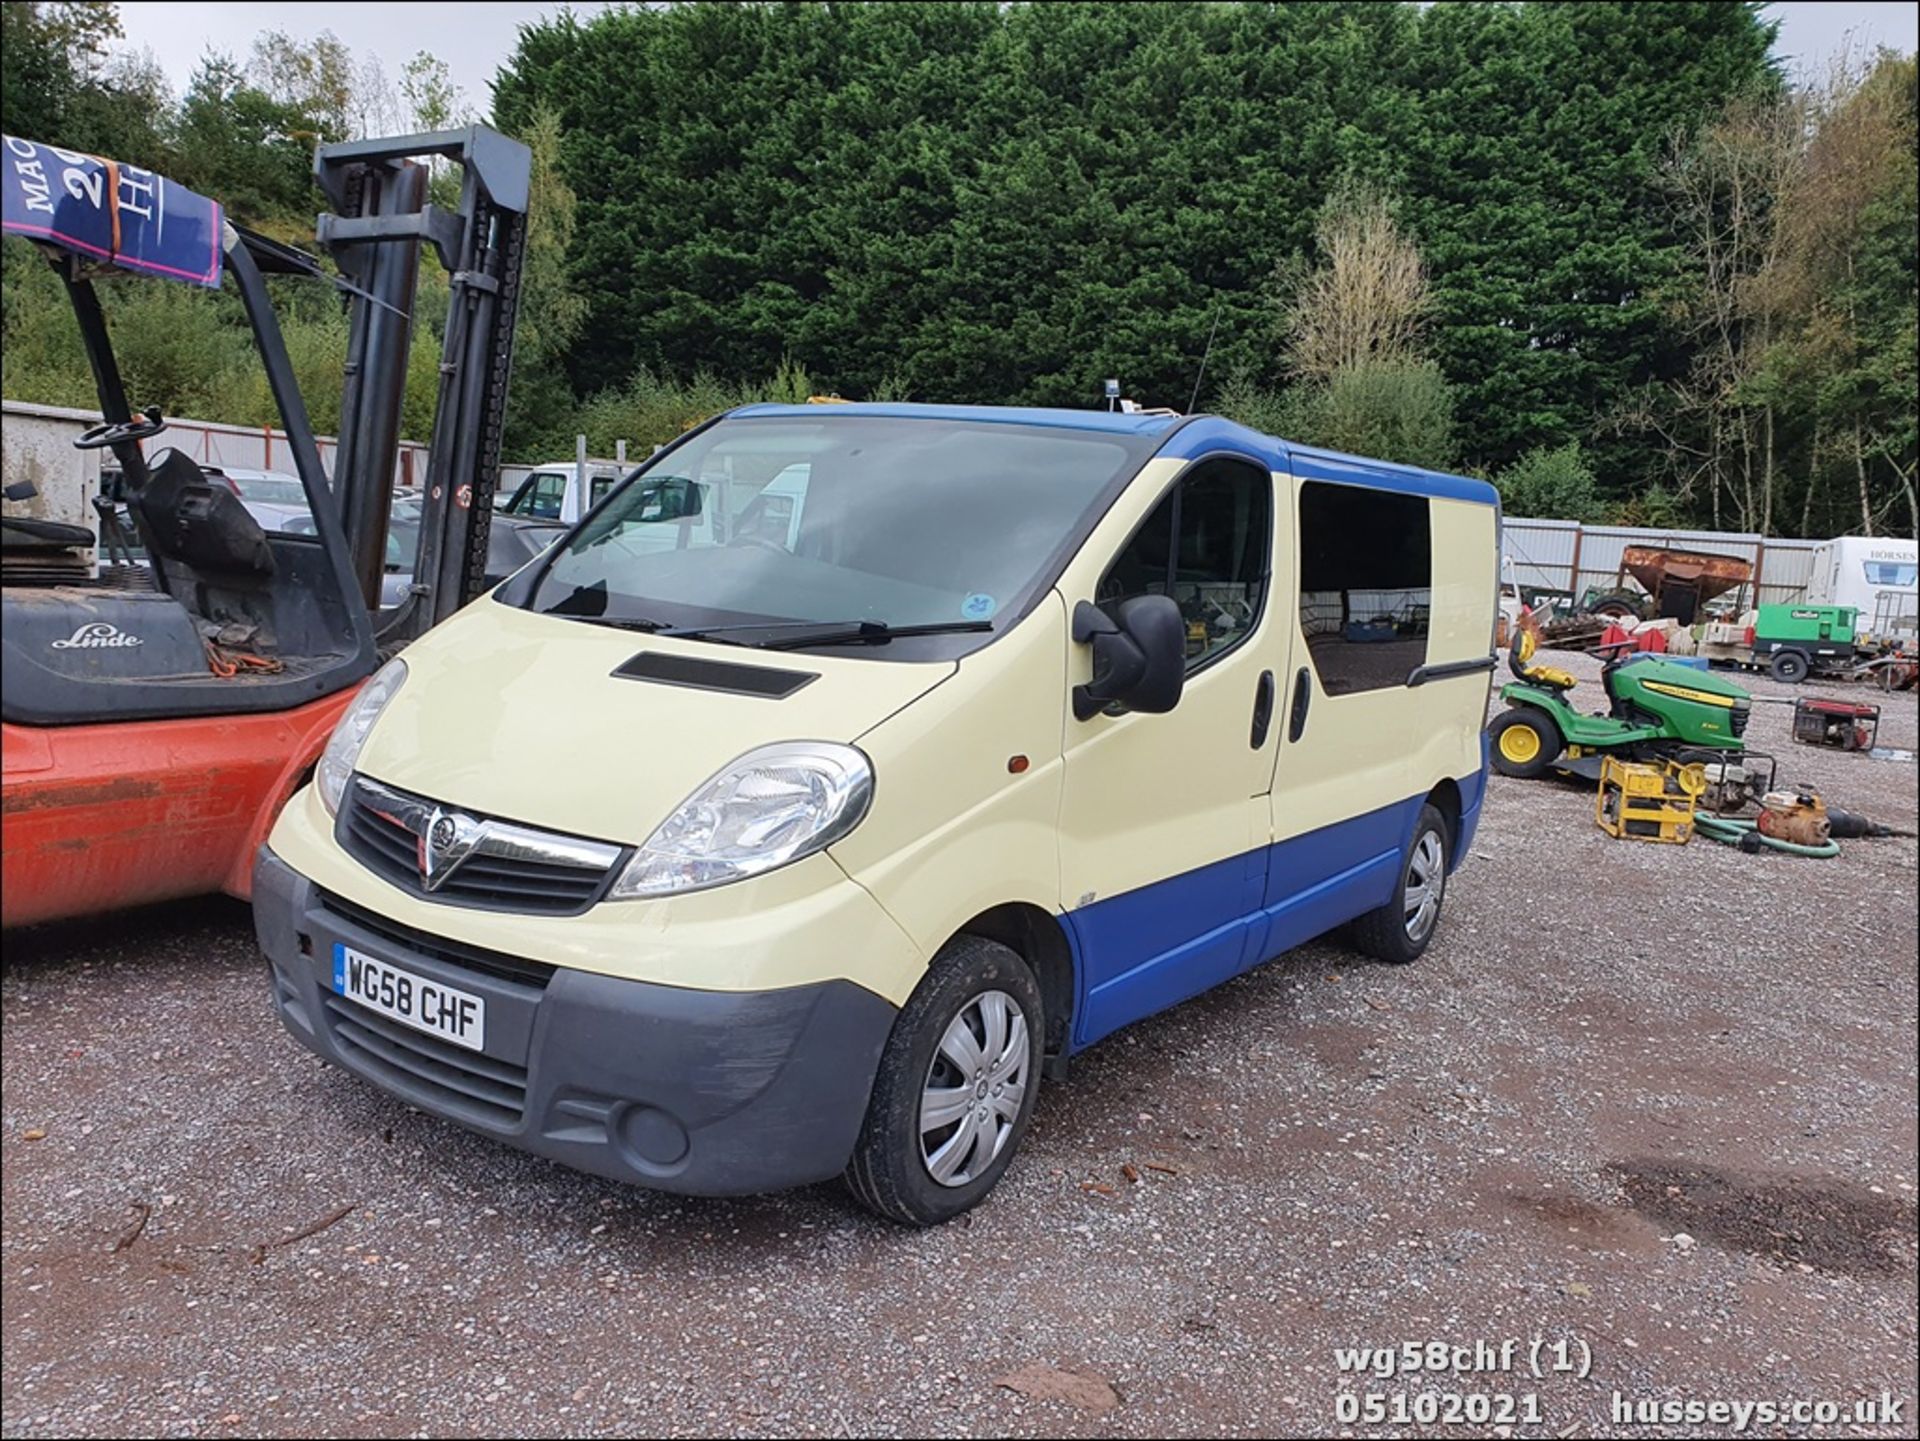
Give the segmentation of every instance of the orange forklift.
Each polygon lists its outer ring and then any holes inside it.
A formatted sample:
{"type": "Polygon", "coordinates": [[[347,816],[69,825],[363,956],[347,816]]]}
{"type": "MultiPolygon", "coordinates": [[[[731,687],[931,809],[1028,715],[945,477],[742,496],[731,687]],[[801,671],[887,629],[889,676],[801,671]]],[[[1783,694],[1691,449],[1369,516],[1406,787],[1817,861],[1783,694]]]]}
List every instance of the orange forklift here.
{"type": "MultiPolygon", "coordinates": [[[[528,540],[492,514],[525,229],[530,160],[526,147],[484,127],[321,147],[315,173],[333,209],[319,218],[318,240],[339,268],[234,224],[219,204],[142,169],[8,136],[0,144],[4,231],[36,243],[62,278],[93,372],[102,418],[73,444],[113,453],[125,510],[106,496],[91,501],[109,552],[129,556],[127,526],[145,550],[144,563],[94,564],[92,527],[13,513],[0,517],[0,925],[8,928],[218,891],[246,898],[254,853],[284,802],[306,780],[347,702],[380,660],[478,594],[544,544],[552,526],[528,540]],[[313,521],[311,535],[264,531],[232,489],[165,442],[160,409],[133,410],[116,364],[94,276],[115,271],[214,289],[231,280],[243,305],[313,521]],[[397,607],[379,605],[420,247],[432,243],[450,277],[451,296],[412,586],[397,607]],[[276,321],[266,276],[293,276],[339,289],[351,311],[339,455],[329,479],[276,321]],[[458,162],[462,194],[457,210],[428,203],[426,157],[458,162]]],[[[9,502],[31,499],[33,482],[8,486],[9,502]]]]}

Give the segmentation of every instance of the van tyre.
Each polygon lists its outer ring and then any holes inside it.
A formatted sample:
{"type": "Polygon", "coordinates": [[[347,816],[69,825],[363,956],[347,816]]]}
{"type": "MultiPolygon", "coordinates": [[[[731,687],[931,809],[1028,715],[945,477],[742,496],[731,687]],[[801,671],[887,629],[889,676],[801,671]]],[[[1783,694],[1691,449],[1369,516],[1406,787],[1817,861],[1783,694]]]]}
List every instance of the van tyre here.
{"type": "Polygon", "coordinates": [[[844,1180],[857,1199],[880,1216],[909,1225],[932,1226],[962,1214],[984,1198],[1007,1168],[1029,1123],[1039,1085],[1044,1015],[1039,987],[1027,963],[1011,949],[983,938],[962,934],[943,947],[897,1019],[878,1067],[866,1117],[844,1180]]]}
{"type": "Polygon", "coordinates": [[[1769,668],[1772,678],[1783,683],[1798,684],[1806,679],[1811,669],[1809,658],[1802,652],[1795,650],[1779,650],[1772,655],[1769,668]]]}
{"type": "Polygon", "coordinates": [[[1555,722],[1544,712],[1534,707],[1516,706],[1497,717],[1488,728],[1490,757],[1494,769],[1503,775],[1518,778],[1536,778],[1546,773],[1564,749],[1564,740],[1555,722]]]}
{"type": "Polygon", "coordinates": [[[1394,894],[1388,903],[1354,921],[1349,932],[1350,943],[1364,955],[1389,963],[1402,964],[1414,961],[1425,951],[1438,927],[1451,854],[1446,818],[1430,803],[1421,809],[1394,894]]]}

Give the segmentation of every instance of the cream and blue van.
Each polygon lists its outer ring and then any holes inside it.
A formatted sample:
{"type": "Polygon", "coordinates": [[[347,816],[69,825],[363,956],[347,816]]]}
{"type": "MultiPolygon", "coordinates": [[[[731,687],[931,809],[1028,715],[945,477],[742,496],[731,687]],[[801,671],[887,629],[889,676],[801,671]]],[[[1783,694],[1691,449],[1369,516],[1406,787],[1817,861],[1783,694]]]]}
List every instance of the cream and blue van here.
{"type": "Polygon", "coordinates": [[[1383,961],[1411,962],[1430,944],[1484,798],[1483,726],[1496,606],[1498,504],[1485,483],[1295,446],[1217,418],[877,404],[747,407],[707,424],[656,455],[593,508],[563,542],[393,661],[366,686],[260,856],[253,892],[277,1010],[302,1044],[432,1114],[581,1169],[671,1191],[739,1194],[845,1177],[861,1200],[889,1218],[935,1224],[978,1203],[1012,1160],[1040,1087],[1079,1049],[1332,929],[1383,961]]]}

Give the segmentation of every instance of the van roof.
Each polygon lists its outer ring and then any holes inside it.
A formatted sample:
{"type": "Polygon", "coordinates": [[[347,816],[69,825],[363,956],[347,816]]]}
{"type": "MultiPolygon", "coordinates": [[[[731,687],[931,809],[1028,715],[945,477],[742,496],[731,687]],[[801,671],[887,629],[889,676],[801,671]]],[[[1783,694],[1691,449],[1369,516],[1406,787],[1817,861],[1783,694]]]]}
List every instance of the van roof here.
{"type": "Polygon", "coordinates": [[[1082,409],[866,402],[826,404],[753,404],[727,412],[736,417],[790,417],[817,421],[860,416],[958,421],[1073,429],[1163,438],[1155,456],[1185,459],[1216,451],[1239,452],[1272,468],[1284,468],[1304,478],[1372,487],[1498,506],[1498,492],[1485,481],[1312,447],[1270,436],[1217,415],[1159,415],[1082,409]]]}
{"type": "Polygon", "coordinates": [[[859,416],[982,422],[1152,435],[1163,433],[1177,426],[1186,417],[1059,408],[1015,407],[874,402],[844,402],[827,405],[807,404],[795,405],[768,403],[743,406],[729,413],[735,416],[786,416],[817,420],[859,416]]]}

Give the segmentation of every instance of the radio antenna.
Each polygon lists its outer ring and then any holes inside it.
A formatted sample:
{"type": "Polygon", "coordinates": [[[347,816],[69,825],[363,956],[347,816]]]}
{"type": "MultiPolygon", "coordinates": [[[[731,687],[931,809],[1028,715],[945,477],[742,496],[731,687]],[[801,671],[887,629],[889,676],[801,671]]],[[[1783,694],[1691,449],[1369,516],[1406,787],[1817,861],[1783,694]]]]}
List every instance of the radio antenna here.
{"type": "Polygon", "coordinates": [[[1219,307],[1216,302],[1213,320],[1208,339],[1200,364],[1199,369],[1190,399],[1187,413],[1192,414],[1199,394],[1219,323],[1219,307]]]}

